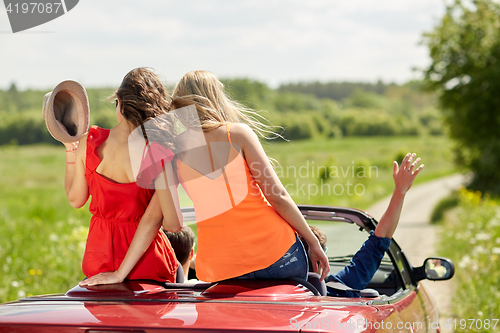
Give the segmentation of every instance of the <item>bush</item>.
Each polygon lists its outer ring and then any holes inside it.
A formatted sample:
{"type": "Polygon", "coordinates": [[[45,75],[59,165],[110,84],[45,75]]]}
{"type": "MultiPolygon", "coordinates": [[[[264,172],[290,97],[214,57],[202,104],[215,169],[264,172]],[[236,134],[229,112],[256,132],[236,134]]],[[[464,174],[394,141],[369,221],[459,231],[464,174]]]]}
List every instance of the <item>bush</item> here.
{"type": "Polygon", "coordinates": [[[22,145],[42,142],[54,144],[59,143],[54,139],[52,137],[46,127],[45,122],[40,113],[37,118],[34,114],[18,114],[11,117],[6,117],[5,121],[0,126],[0,145],[16,142],[22,145]]]}
{"type": "Polygon", "coordinates": [[[312,121],[314,125],[317,132],[320,133],[325,133],[328,128],[328,121],[322,116],[318,114],[312,116],[312,121]]]}
{"type": "Polygon", "coordinates": [[[293,121],[283,126],[284,128],[282,135],[285,139],[292,140],[297,140],[308,139],[313,136],[313,131],[309,122],[293,121]]]}
{"type": "Polygon", "coordinates": [[[382,101],[383,99],[381,96],[371,92],[366,92],[362,90],[357,89],[347,98],[343,100],[344,107],[359,108],[376,109],[380,109],[384,106],[382,101]]]}
{"type": "Polygon", "coordinates": [[[344,111],[340,121],[340,126],[344,136],[388,136],[398,134],[398,130],[394,120],[386,114],[381,111],[375,110],[358,111],[356,110],[349,110],[349,112],[344,111]]]}
{"type": "Polygon", "coordinates": [[[441,251],[443,255],[452,259],[456,266],[456,274],[454,278],[456,292],[454,296],[453,309],[453,314],[458,323],[460,319],[469,318],[479,320],[483,323],[482,329],[473,328],[460,330],[456,332],[492,332],[493,324],[488,328],[483,325],[489,320],[498,318],[498,304],[500,304],[500,292],[497,285],[500,280],[500,209],[498,202],[486,197],[482,197],[481,193],[461,189],[458,195],[458,207],[453,210],[453,214],[448,214],[445,218],[445,224],[442,232],[441,251]]]}
{"type": "Polygon", "coordinates": [[[446,212],[447,212],[458,205],[459,201],[459,197],[457,192],[456,192],[451,194],[451,195],[440,200],[436,206],[434,208],[431,214],[430,220],[432,224],[433,223],[439,222],[443,220],[446,212]]]}
{"type": "Polygon", "coordinates": [[[328,138],[332,138],[339,139],[343,137],[343,135],[342,131],[340,127],[336,125],[332,125],[327,131],[327,136],[328,138]]]}
{"type": "Polygon", "coordinates": [[[116,126],[117,122],[116,118],[113,116],[102,113],[94,117],[93,124],[94,124],[102,128],[110,129],[115,126],[116,126]]]}

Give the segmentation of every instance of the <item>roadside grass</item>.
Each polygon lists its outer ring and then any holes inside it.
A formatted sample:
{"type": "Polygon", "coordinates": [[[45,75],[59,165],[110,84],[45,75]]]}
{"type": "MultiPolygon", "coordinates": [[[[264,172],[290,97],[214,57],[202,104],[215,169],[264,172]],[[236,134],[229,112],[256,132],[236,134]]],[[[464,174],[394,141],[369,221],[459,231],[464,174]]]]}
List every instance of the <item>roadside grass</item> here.
{"type": "Polygon", "coordinates": [[[450,195],[440,200],[436,205],[431,213],[430,222],[434,224],[442,222],[444,218],[446,213],[454,208],[458,205],[459,201],[459,192],[455,189],[450,195]]]}
{"type": "MultiPolygon", "coordinates": [[[[63,146],[37,145],[26,146],[6,145],[0,147],[0,281],[0,302],[10,301],[29,295],[64,292],[74,286],[82,279],[81,264],[90,218],[87,205],[79,210],[70,206],[65,196],[63,184],[65,168],[63,146]]],[[[402,158],[406,152],[417,152],[427,166],[417,180],[420,182],[455,172],[451,162],[451,143],[446,137],[380,137],[358,138],[351,137],[338,140],[313,140],[294,142],[275,142],[265,145],[268,154],[276,159],[282,169],[281,177],[297,203],[308,204],[346,206],[365,209],[379,199],[391,193],[393,188],[392,175],[392,160],[402,158]],[[321,178],[314,166],[338,167],[338,178],[334,174],[321,178]],[[330,194],[314,193],[315,186],[321,186],[321,180],[330,186],[330,194]],[[354,187],[357,183],[365,192],[359,195],[354,194],[354,187]],[[367,177],[357,174],[364,166],[367,177]],[[338,196],[331,192],[334,184],[341,184],[336,187],[338,196]],[[351,183],[351,195],[347,194],[348,189],[347,180],[351,183]],[[297,179],[293,178],[292,168],[297,171],[297,179]],[[368,174],[370,165],[373,169],[370,178],[368,174]],[[351,169],[357,167],[356,171],[353,177],[351,169]],[[298,190],[303,183],[305,187],[303,191],[298,190]],[[340,194],[341,187],[345,193],[340,194]]],[[[190,201],[185,195],[181,195],[181,206],[190,205],[190,201]]]]}
{"type": "Polygon", "coordinates": [[[444,214],[443,227],[441,232],[439,253],[453,260],[456,266],[454,281],[456,291],[452,303],[453,316],[456,322],[449,325],[457,328],[457,332],[491,332],[500,330],[499,316],[500,312],[500,206],[500,200],[481,196],[481,193],[461,189],[458,193],[458,206],[444,214]]]}
{"type": "Polygon", "coordinates": [[[452,143],[447,137],[440,136],[396,137],[352,137],[340,139],[316,139],[304,141],[275,143],[263,145],[269,156],[277,160],[276,172],[296,203],[305,204],[339,206],[366,209],[371,205],[392,193],[394,186],[392,175],[393,168],[392,163],[395,159],[399,164],[407,152],[415,153],[421,157],[425,167],[416,179],[415,184],[420,183],[457,172],[453,164],[452,143]]]}

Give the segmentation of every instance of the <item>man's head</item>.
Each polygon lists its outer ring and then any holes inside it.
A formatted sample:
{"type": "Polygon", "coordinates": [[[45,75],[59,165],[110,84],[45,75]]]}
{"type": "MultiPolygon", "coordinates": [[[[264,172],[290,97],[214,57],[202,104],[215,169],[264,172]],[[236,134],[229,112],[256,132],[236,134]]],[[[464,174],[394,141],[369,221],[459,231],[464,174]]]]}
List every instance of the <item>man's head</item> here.
{"type": "Polygon", "coordinates": [[[185,224],[180,231],[176,233],[170,232],[163,230],[170,242],[177,258],[182,266],[186,263],[194,253],[194,234],[190,227],[185,224]]]}

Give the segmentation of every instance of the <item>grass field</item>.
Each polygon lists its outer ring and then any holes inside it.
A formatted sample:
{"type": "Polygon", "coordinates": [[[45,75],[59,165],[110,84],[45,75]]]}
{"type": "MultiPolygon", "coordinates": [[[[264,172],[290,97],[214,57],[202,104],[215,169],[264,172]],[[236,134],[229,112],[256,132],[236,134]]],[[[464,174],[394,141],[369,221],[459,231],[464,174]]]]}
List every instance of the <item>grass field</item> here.
{"type": "MultiPolygon", "coordinates": [[[[76,284],[84,276],[81,272],[81,261],[90,219],[88,205],[78,210],[70,206],[64,193],[63,182],[65,168],[63,146],[34,145],[30,146],[0,146],[0,155],[0,236],[0,303],[33,294],[64,292],[76,284]]],[[[444,137],[372,137],[367,138],[347,138],[339,140],[314,140],[290,143],[282,142],[265,145],[266,151],[280,163],[275,168],[297,203],[344,206],[364,208],[392,192],[392,160],[402,158],[405,152],[418,152],[427,166],[419,177],[419,182],[449,174],[453,172],[450,140],[444,137]],[[326,177],[324,170],[329,170],[326,177]]],[[[190,201],[183,198],[184,205],[190,201]]]]}
{"type": "Polygon", "coordinates": [[[450,174],[456,171],[453,166],[452,143],[445,137],[422,136],[418,137],[351,137],[338,140],[312,140],[264,145],[268,155],[276,159],[280,163],[276,167],[277,173],[297,203],[355,207],[353,208],[366,209],[372,204],[391,193],[393,188],[392,171],[392,161],[401,161],[405,154],[409,152],[416,152],[426,166],[416,180],[417,183],[450,174]],[[324,170],[328,171],[327,178],[324,170]]]}
{"type": "Polygon", "coordinates": [[[481,195],[481,193],[469,191],[462,189],[455,195],[459,201],[457,207],[448,212],[439,223],[443,225],[441,236],[440,254],[453,260],[456,266],[454,281],[456,290],[452,304],[453,317],[449,325],[457,328],[456,332],[500,332],[499,316],[500,312],[500,292],[499,288],[500,272],[500,200],[481,195]]]}

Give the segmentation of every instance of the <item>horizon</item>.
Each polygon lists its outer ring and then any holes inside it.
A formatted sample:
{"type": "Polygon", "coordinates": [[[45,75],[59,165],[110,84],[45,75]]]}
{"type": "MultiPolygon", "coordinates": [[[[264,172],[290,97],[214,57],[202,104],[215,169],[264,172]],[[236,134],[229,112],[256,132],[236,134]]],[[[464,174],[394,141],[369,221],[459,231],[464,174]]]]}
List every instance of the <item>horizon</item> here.
{"type": "MultiPolygon", "coordinates": [[[[283,83],[276,87],[271,87],[268,83],[258,80],[247,77],[222,77],[218,79],[222,80],[220,81],[231,80],[246,79],[252,82],[256,82],[264,84],[271,89],[274,90],[280,89],[282,87],[287,85],[310,84],[318,83],[323,84],[329,84],[333,83],[342,84],[359,84],[372,85],[374,86],[380,83],[386,86],[396,85],[397,86],[403,86],[410,83],[415,82],[423,82],[423,80],[416,79],[412,79],[405,82],[400,83],[396,82],[385,82],[379,79],[373,82],[367,81],[346,81],[348,80],[338,81],[333,80],[331,81],[321,81],[317,80],[313,81],[305,81],[289,82],[283,83]]],[[[49,88],[32,88],[28,87],[24,89],[20,89],[17,85],[16,82],[12,82],[8,87],[4,88],[0,88],[0,91],[9,91],[14,83],[17,91],[21,92],[30,91],[50,91],[56,86],[49,88]]],[[[117,87],[107,86],[86,86],[85,89],[109,89],[113,90],[117,87]]],[[[175,85],[165,85],[171,89],[175,85]]]]}

